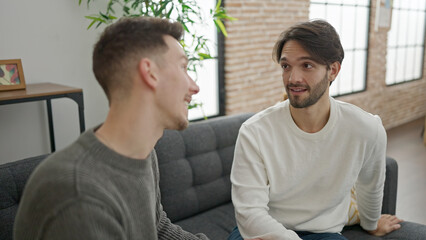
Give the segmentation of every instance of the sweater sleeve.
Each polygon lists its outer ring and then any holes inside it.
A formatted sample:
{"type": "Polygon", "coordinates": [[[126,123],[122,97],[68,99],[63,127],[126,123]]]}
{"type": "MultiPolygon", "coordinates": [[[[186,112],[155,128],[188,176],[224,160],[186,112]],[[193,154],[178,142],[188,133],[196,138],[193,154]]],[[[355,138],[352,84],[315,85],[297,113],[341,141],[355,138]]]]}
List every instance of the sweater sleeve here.
{"type": "Polygon", "coordinates": [[[286,229],[283,225],[269,215],[268,211],[269,195],[269,183],[267,174],[263,160],[257,144],[256,137],[244,123],[240,130],[236,145],[233,164],[231,172],[232,192],[232,198],[236,214],[237,225],[243,238],[260,238],[264,240],[272,239],[277,240],[287,240],[300,239],[294,231],[286,229]]]}
{"type": "MultiPolygon", "coordinates": [[[[79,200],[68,203],[63,207],[54,212],[51,217],[47,217],[42,221],[40,223],[40,235],[36,237],[34,236],[28,238],[35,239],[54,240],[59,239],[63,240],[82,239],[92,240],[99,239],[118,239],[123,240],[128,239],[122,225],[110,213],[107,209],[90,201],[79,200]]],[[[28,239],[24,237],[23,239],[28,239]]]]}
{"type": "Polygon", "coordinates": [[[160,211],[156,214],[159,215],[159,222],[157,226],[158,238],[160,240],[162,239],[167,240],[194,240],[199,239],[204,240],[208,240],[208,239],[205,235],[200,233],[198,234],[194,234],[184,231],[180,226],[173,224],[162,209],[161,203],[160,206],[157,210],[160,211]]]}
{"type": "Polygon", "coordinates": [[[360,225],[366,230],[375,230],[377,227],[377,223],[380,217],[383,195],[386,165],[386,141],[387,143],[386,133],[379,117],[376,116],[378,122],[376,136],[374,142],[369,143],[373,146],[370,150],[370,154],[366,156],[356,184],[357,198],[357,202],[360,218],[360,225]]]}

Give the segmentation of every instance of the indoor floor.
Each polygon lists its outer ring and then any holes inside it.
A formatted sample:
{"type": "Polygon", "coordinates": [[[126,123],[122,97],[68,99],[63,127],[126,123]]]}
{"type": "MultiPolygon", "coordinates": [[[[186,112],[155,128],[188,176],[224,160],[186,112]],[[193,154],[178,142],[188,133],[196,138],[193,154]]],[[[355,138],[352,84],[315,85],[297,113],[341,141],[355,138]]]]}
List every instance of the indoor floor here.
{"type": "Polygon", "coordinates": [[[426,147],[423,143],[423,139],[421,135],[425,122],[424,117],[387,131],[388,137],[387,155],[393,158],[398,162],[399,168],[398,186],[396,215],[405,220],[419,223],[426,224],[426,147]]]}

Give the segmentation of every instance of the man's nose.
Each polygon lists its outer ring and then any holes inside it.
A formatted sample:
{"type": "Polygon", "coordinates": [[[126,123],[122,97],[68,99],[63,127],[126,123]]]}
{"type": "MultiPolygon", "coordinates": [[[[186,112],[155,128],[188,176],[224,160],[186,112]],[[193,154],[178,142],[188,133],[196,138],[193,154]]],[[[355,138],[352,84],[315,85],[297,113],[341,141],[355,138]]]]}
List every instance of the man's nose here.
{"type": "Polygon", "coordinates": [[[301,82],[303,78],[303,76],[302,72],[297,69],[292,69],[289,76],[289,82],[295,83],[297,82],[301,82]]]}
{"type": "Polygon", "coordinates": [[[200,90],[199,86],[196,83],[191,77],[189,77],[190,85],[190,93],[193,95],[197,94],[200,90]]]}

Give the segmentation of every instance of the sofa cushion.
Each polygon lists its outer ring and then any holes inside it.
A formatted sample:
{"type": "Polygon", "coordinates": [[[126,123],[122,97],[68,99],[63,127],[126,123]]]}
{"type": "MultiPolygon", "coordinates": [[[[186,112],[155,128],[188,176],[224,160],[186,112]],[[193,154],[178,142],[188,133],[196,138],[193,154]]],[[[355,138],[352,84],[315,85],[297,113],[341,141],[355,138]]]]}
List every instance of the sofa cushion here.
{"type": "Polygon", "coordinates": [[[191,123],[185,131],[166,130],[155,147],[158,157],[160,173],[160,186],[163,206],[171,221],[178,221],[231,201],[231,186],[229,174],[231,170],[235,144],[241,124],[253,114],[244,114],[233,116],[221,117],[195,123],[191,123]]]}
{"type": "Polygon", "coordinates": [[[13,233],[13,225],[15,217],[25,184],[33,170],[47,155],[43,155],[5,164],[0,166],[0,228],[0,239],[12,239],[13,233]]]}
{"type": "Polygon", "coordinates": [[[232,201],[214,208],[192,217],[174,223],[182,227],[185,230],[194,233],[204,233],[210,239],[227,239],[230,233],[236,225],[233,204],[232,206],[232,201]]]}
{"type": "Polygon", "coordinates": [[[342,235],[351,240],[356,240],[360,239],[365,240],[418,240],[424,240],[426,236],[426,225],[416,223],[407,221],[401,222],[401,228],[390,233],[382,237],[377,237],[369,234],[364,231],[360,226],[361,225],[348,226],[343,229],[342,235]]]}

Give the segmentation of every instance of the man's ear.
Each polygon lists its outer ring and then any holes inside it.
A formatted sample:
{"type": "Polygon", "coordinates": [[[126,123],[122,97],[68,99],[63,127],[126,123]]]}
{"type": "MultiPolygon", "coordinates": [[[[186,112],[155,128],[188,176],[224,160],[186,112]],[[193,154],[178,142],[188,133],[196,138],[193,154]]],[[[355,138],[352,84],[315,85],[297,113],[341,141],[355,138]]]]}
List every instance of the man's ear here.
{"type": "Polygon", "coordinates": [[[144,82],[148,87],[153,88],[155,89],[158,83],[157,72],[158,72],[158,68],[155,63],[151,60],[147,58],[144,58],[139,61],[138,67],[138,71],[140,78],[140,80],[144,82]]]}
{"type": "Polygon", "coordinates": [[[338,74],[339,73],[341,68],[341,64],[337,61],[331,64],[330,65],[330,70],[329,68],[330,73],[328,78],[330,79],[327,79],[331,82],[333,82],[336,78],[338,74]]]}

